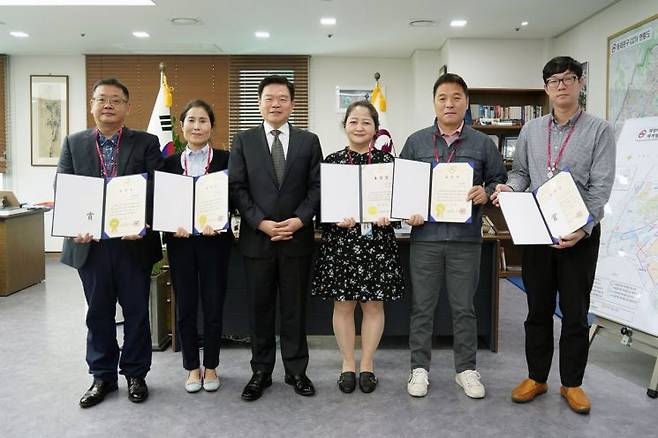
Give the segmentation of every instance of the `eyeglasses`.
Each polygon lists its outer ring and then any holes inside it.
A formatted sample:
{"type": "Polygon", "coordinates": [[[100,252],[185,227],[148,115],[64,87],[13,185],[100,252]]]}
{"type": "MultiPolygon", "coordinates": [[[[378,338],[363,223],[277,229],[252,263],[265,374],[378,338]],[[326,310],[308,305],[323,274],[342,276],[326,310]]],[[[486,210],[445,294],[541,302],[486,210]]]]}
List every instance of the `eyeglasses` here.
{"type": "Polygon", "coordinates": [[[548,88],[554,89],[559,87],[559,83],[561,82],[566,86],[564,87],[568,87],[572,85],[577,81],[578,77],[575,75],[571,75],[565,77],[561,79],[553,78],[549,78],[545,83],[548,88]]]}
{"type": "Polygon", "coordinates": [[[95,98],[91,98],[91,100],[92,104],[96,104],[101,106],[110,105],[114,107],[126,103],[126,100],[118,98],[113,98],[93,97],[95,98]]]}

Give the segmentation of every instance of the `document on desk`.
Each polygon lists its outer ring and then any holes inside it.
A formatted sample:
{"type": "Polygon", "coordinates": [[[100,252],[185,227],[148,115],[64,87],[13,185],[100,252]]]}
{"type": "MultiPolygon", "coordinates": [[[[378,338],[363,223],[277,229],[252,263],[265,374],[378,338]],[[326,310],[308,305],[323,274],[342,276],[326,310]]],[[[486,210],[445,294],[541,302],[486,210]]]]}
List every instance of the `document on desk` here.
{"type": "Polygon", "coordinates": [[[351,217],[358,221],[360,220],[360,166],[356,165],[333,164],[329,163],[321,163],[321,222],[326,223],[337,223],[351,217]]]}
{"type": "Polygon", "coordinates": [[[572,233],[593,220],[581,196],[570,172],[566,171],[561,171],[556,175],[537,189],[535,195],[538,204],[551,234],[555,239],[568,234],[572,233]]]}
{"type": "Polygon", "coordinates": [[[469,190],[473,187],[473,166],[469,163],[439,163],[432,169],[431,192],[429,219],[430,222],[470,223],[472,219],[471,215],[472,211],[472,201],[467,200],[469,190]]]}
{"type": "Polygon", "coordinates": [[[499,193],[500,205],[514,243],[518,245],[541,244],[553,244],[558,242],[560,237],[574,232],[592,220],[584,202],[570,173],[563,170],[532,193],[528,192],[521,193],[505,192],[499,193]]]}
{"type": "Polygon", "coordinates": [[[157,171],[154,174],[153,229],[157,231],[171,232],[175,232],[181,227],[191,234],[193,231],[193,208],[194,178],[187,176],[157,171]]]}
{"type": "Polygon", "coordinates": [[[228,170],[225,170],[211,173],[195,178],[194,213],[194,230],[195,234],[200,234],[205,226],[210,225],[214,231],[227,230],[229,225],[229,221],[228,202],[229,198],[228,187],[228,170]]]}
{"type": "Polygon", "coordinates": [[[374,223],[381,217],[391,218],[391,208],[393,179],[394,163],[384,163],[361,165],[361,223],[374,223]]]}
{"type": "Polygon", "coordinates": [[[105,210],[103,228],[103,238],[114,238],[132,235],[144,235],[146,231],[146,221],[147,174],[136,174],[124,176],[107,178],[105,192],[105,210]]]}
{"type": "Polygon", "coordinates": [[[398,219],[408,219],[415,214],[420,214],[426,222],[428,219],[428,208],[430,193],[431,163],[396,158],[394,163],[391,217],[398,219]]]}
{"type": "Polygon", "coordinates": [[[56,186],[51,235],[58,237],[74,237],[88,233],[97,239],[101,238],[103,218],[104,184],[104,180],[100,178],[59,173],[56,177],[56,186]]]}

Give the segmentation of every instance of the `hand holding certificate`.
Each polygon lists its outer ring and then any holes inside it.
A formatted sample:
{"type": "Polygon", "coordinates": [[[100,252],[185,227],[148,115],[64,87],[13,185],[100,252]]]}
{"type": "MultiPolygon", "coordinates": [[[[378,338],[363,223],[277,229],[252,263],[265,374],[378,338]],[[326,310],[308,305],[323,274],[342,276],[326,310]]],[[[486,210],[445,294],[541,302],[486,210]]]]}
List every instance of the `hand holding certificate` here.
{"type": "Polygon", "coordinates": [[[88,236],[105,239],[118,237],[142,235],[146,232],[145,216],[146,212],[146,174],[138,174],[104,179],[70,174],[58,174],[56,182],[55,203],[53,219],[52,235],[64,237],[88,236]]]}
{"type": "Polygon", "coordinates": [[[553,244],[559,242],[560,238],[564,237],[578,230],[592,220],[585,204],[570,173],[563,171],[552,178],[533,193],[526,192],[522,193],[504,192],[498,193],[498,197],[502,211],[515,244],[519,245],[534,244],[553,244]]]}

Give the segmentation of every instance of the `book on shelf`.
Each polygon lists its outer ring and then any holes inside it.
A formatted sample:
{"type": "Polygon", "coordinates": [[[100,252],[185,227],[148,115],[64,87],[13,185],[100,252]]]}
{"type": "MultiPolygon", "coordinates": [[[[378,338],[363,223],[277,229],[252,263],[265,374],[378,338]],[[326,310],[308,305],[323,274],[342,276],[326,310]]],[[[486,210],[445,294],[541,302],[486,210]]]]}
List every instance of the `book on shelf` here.
{"type": "Polygon", "coordinates": [[[541,105],[510,106],[474,104],[470,104],[469,111],[474,125],[488,125],[507,126],[522,125],[529,120],[542,116],[543,110],[541,105]]]}

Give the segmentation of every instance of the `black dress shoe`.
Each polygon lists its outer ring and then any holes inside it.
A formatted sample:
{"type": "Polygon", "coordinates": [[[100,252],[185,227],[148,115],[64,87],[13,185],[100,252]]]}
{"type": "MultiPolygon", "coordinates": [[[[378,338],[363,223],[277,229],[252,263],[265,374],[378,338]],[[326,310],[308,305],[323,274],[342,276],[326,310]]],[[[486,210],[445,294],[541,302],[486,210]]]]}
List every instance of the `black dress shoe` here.
{"type": "Polygon", "coordinates": [[[359,376],[359,386],[362,392],[366,393],[370,393],[374,391],[377,385],[378,381],[377,377],[371,372],[361,372],[359,376]]]}
{"type": "Polygon", "coordinates": [[[126,377],[128,385],[128,396],[129,400],[135,403],[140,403],[146,400],[149,394],[147,385],[144,378],[136,377],[126,377]]]}
{"type": "Polygon", "coordinates": [[[285,383],[293,386],[296,393],[303,396],[311,396],[315,394],[315,390],[313,385],[309,378],[305,374],[299,375],[294,375],[285,374],[285,383]]]}
{"type": "Polygon", "coordinates": [[[85,408],[91,407],[103,401],[104,397],[108,394],[118,389],[117,382],[111,381],[113,382],[94,379],[94,381],[89,389],[83,395],[79,402],[80,407],[85,408]]]}
{"type": "Polygon", "coordinates": [[[345,393],[350,393],[354,391],[356,387],[356,377],[355,372],[347,371],[349,372],[342,372],[340,375],[337,383],[340,390],[345,393]]]}
{"type": "Polygon", "coordinates": [[[260,371],[255,371],[250,380],[244,389],[241,396],[243,400],[248,401],[254,401],[260,398],[265,388],[266,388],[272,385],[271,374],[260,371]]]}

